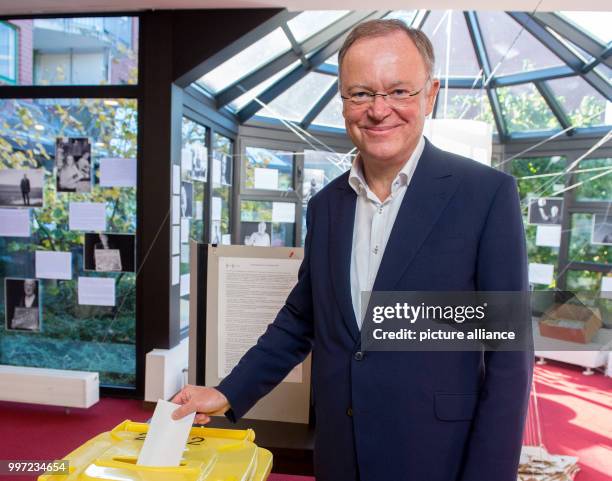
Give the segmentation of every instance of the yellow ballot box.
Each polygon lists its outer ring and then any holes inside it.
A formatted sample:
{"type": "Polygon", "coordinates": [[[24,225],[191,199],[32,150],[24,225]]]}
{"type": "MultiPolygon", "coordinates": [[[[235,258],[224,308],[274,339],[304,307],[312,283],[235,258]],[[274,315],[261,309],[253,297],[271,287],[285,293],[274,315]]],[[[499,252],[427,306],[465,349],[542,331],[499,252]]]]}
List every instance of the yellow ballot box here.
{"type": "Polygon", "coordinates": [[[255,434],[252,429],[238,430],[195,427],[191,429],[182,461],[179,467],[159,466],[139,466],[136,462],[148,430],[148,424],[133,422],[126,420],[110,431],[98,435],[63,458],[69,462],[68,474],[44,474],[38,477],[38,481],[100,481],[104,480],[125,481],[266,481],[272,466],[272,454],[254,444],[255,434]]]}

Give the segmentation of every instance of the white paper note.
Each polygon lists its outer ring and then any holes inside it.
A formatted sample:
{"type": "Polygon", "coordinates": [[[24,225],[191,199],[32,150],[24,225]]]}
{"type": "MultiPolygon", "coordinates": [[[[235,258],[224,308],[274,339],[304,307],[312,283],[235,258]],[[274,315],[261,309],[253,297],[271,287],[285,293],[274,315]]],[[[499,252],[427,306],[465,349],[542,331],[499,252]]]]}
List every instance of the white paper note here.
{"type": "Polygon", "coordinates": [[[540,246],[553,247],[560,247],[561,231],[561,225],[537,225],[536,236],[536,245],[540,246]]]}
{"type": "Polygon", "coordinates": [[[181,170],[179,165],[172,165],[172,170],[173,194],[180,194],[181,171],[181,170]]]}
{"type": "Polygon", "coordinates": [[[70,202],[69,207],[69,230],[75,230],[101,232],[106,230],[106,207],[105,203],[82,202],[70,202]]]}
{"type": "Polygon", "coordinates": [[[231,245],[231,234],[223,234],[221,237],[221,244],[224,245],[231,245]]]}
{"type": "Polygon", "coordinates": [[[222,210],[222,199],[219,197],[214,197],[213,195],[212,200],[212,207],[211,220],[221,220],[222,210]]]}
{"type": "Polygon", "coordinates": [[[178,256],[173,256],[172,259],[172,285],[176,285],[179,284],[180,276],[180,257],[178,256]]]}
{"type": "Polygon", "coordinates": [[[273,202],[272,215],[272,222],[295,223],[295,204],[291,203],[283,202],[273,202]]]}
{"type": "Polygon", "coordinates": [[[601,297],[605,299],[612,299],[612,277],[602,277],[600,292],[600,297],[601,297]]]}
{"type": "Polygon", "coordinates": [[[172,224],[178,225],[180,221],[180,196],[179,196],[174,195],[172,199],[172,224]]]}
{"type": "Polygon", "coordinates": [[[172,226],[172,255],[178,255],[180,252],[180,227],[178,226],[172,226]]]}
{"type": "Polygon", "coordinates": [[[148,431],[137,461],[137,465],[148,466],[159,466],[176,467],[180,464],[195,416],[195,412],[179,420],[173,420],[171,415],[180,405],[159,399],[149,426],[148,431]]]}
{"type": "Polygon", "coordinates": [[[529,282],[534,284],[538,284],[549,285],[553,282],[554,265],[550,264],[530,263],[529,266],[529,282]]]}
{"type": "Polygon", "coordinates": [[[182,218],[181,220],[181,224],[180,228],[181,232],[181,243],[188,243],[189,241],[190,229],[190,222],[188,218],[182,218]]]}
{"type": "Polygon", "coordinates": [[[30,209],[0,209],[0,236],[7,237],[30,237],[31,233],[30,228],[30,209]]]}
{"type": "Polygon", "coordinates": [[[72,279],[72,268],[71,264],[72,256],[71,252],[40,251],[36,251],[35,256],[35,263],[36,277],[46,279],[57,279],[68,280],[72,279]]]}
{"type": "Polygon", "coordinates": [[[180,277],[180,296],[182,296],[189,295],[190,291],[190,275],[189,273],[187,274],[182,274],[180,277]]]}
{"type": "Polygon", "coordinates": [[[197,201],[196,199],[195,204],[195,218],[198,220],[202,220],[203,218],[203,201],[197,201]]]}
{"type": "Polygon", "coordinates": [[[108,306],[115,306],[116,302],[115,291],[115,278],[90,277],[78,277],[78,304],[83,305],[108,306]]]}
{"type": "Polygon", "coordinates": [[[254,168],[254,188],[259,189],[278,190],[278,181],[279,173],[277,169],[269,168],[254,168]]]}
{"type": "Polygon", "coordinates": [[[137,179],[137,166],[136,159],[110,158],[102,158],[100,161],[100,185],[103,187],[136,187],[137,179]]]}

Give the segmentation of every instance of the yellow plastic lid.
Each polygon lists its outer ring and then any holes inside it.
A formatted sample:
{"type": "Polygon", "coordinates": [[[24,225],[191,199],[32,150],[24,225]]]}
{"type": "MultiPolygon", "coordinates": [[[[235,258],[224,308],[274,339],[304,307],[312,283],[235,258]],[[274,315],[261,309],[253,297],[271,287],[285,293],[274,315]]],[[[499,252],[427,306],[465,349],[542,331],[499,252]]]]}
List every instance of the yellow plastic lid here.
{"type": "Polygon", "coordinates": [[[137,423],[126,420],[109,432],[102,433],[87,442],[63,458],[69,461],[69,474],[64,475],[52,474],[45,474],[38,477],[38,481],[172,481],[266,481],[272,467],[272,455],[269,451],[257,447],[254,442],[255,434],[252,429],[238,430],[195,427],[191,429],[181,465],[177,467],[161,467],[139,466],[136,462],[148,429],[148,423],[137,423]]]}

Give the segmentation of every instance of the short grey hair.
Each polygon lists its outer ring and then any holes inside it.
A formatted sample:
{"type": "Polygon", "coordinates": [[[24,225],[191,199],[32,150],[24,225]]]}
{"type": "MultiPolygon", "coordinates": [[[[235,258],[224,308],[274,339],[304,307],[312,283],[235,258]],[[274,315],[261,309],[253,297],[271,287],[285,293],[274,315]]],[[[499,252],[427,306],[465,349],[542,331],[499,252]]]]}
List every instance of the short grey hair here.
{"type": "Polygon", "coordinates": [[[433,77],[435,58],[433,46],[427,35],[420,30],[408,26],[402,21],[398,19],[380,19],[376,20],[372,20],[361,23],[354,27],[345,40],[338,54],[338,69],[340,70],[343,60],[349,48],[357,41],[363,38],[383,36],[397,31],[405,33],[413,42],[424,62],[429,76],[433,77]]]}

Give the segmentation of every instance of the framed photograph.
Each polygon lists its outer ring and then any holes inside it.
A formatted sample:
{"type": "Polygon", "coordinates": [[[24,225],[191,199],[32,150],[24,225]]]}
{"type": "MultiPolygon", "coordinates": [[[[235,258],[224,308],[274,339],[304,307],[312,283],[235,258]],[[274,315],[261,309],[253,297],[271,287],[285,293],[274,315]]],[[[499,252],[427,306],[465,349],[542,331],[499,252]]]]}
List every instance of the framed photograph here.
{"type": "Polygon", "coordinates": [[[78,193],[91,192],[92,185],[91,178],[92,163],[91,156],[91,144],[88,138],[83,137],[75,138],[62,137],[56,139],[56,153],[55,157],[56,171],[56,183],[58,192],[76,192],[78,193]]]}
{"type": "Polygon", "coordinates": [[[131,234],[97,233],[85,233],[85,238],[83,250],[84,271],[109,272],[135,272],[135,235],[131,234]]]}
{"type": "Polygon", "coordinates": [[[5,325],[7,330],[31,332],[40,332],[41,328],[41,308],[42,304],[40,296],[40,281],[36,279],[27,279],[5,278],[5,325]]]}
{"type": "Polygon", "coordinates": [[[598,245],[612,245],[612,214],[594,214],[592,222],[591,244],[598,245]]]}
{"type": "Polygon", "coordinates": [[[191,218],[193,215],[193,184],[190,182],[182,182],[181,185],[180,208],[182,218],[191,218]]]}
{"type": "Polygon", "coordinates": [[[528,223],[532,225],[560,225],[562,222],[563,198],[551,197],[543,197],[539,198],[531,198],[529,202],[528,217],[528,223]]]}
{"type": "Polygon", "coordinates": [[[193,157],[192,174],[192,179],[196,181],[207,182],[208,168],[208,152],[207,148],[204,144],[197,142],[189,145],[190,150],[191,149],[193,157]]]}
{"type": "Polygon", "coordinates": [[[19,207],[24,208],[39,207],[43,207],[43,199],[44,179],[45,173],[44,169],[2,169],[0,172],[0,207],[19,207]]]}

